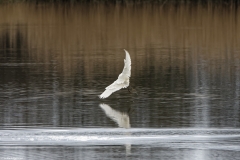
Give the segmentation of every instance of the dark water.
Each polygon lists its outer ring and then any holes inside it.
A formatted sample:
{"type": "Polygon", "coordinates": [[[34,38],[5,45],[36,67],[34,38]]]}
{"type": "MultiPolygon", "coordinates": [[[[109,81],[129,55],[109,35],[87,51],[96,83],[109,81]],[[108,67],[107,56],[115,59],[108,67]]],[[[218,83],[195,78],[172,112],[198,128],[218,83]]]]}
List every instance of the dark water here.
{"type": "Polygon", "coordinates": [[[0,154],[3,159],[120,159],[126,158],[147,159],[234,159],[239,157],[240,125],[240,31],[239,10],[210,6],[167,5],[163,7],[159,5],[89,5],[50,5],[12,4],[0,6],[0,131],[0,154]],[[120,90],[104,100],[97,98],[107,86],[116,80],[123,67],[123,60],[125,56],[123,49],[129,50],[132,61],[132,74],[130,83],[138,92],[138,96],[128,93],[127,89],[120,90]]]}

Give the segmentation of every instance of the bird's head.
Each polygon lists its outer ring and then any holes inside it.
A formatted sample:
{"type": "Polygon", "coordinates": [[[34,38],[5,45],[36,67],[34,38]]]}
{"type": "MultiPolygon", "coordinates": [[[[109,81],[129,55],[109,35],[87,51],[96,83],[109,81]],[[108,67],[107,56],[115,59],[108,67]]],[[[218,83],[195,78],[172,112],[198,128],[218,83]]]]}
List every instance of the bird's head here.
{"type": "Polygon", "coordinates": [[[134,94],[138,95],[138,94],[137,90],[130,86],[129,85],[128,90],[130,93],[134,93],[134,94]]]}

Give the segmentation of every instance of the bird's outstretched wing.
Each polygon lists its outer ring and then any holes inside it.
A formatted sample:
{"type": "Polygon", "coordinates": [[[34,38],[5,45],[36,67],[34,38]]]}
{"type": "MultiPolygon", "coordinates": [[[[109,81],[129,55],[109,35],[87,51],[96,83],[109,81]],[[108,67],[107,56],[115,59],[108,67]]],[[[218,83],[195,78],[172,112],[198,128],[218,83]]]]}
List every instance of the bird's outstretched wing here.
{"type": "Polygon", "coordinates": [[[121,89],[121,88],[125,88],[129,86],[129,80],[127,83],[127,81],[122,83],[118,83],[118,78],[117,80],[107,87],[106,88],[105,90],[99,97],[103,99],[108,97],[113,93],[121,89]]]}
{"type": "Polygon", "coordinates": [[[131,73],[131,59],[129,54],[127,50],[126,52],[125,48],[124,50],[126,54],[126,58],[124,60],[124,67],[122,72],[123,74],[128,76],[130,79],[131,73]]]}
{"type": "Polygon", "coordinates": [[[124,49],[124,50],[126,54],[126,58],[124,60],[124,67],[122,73],[119,75],[117,80],[112,83],[112,84],[105,88],[106,89],[99,97],[103,99],[104,98],[106,98],[112,94],[112,93],[117,91],[121,89],[122,88],[127,88],[129,85],[129,79],[131,75],[131,61],[129,53],[124,49]]]}
{"type": "Polygon", "coordinates": [[[126,54],[126,58],[124,60],[124,67],[122,73],[118,76],[117,83],[123,83],[125,80],[130,78],[131,74],[131,59],[129,54],[127,50],[126,52],[125,48],[124,50],[126,54]]]}
{"type": "Polygon", "coordinates": [[[99,106],[103,109],[106,115],[118,124],[119,127],[126,128],[130,128],[130,122],[128,114],[117,111],[111,108],[109,105],[105,104],[100,104],[99,106]]]}

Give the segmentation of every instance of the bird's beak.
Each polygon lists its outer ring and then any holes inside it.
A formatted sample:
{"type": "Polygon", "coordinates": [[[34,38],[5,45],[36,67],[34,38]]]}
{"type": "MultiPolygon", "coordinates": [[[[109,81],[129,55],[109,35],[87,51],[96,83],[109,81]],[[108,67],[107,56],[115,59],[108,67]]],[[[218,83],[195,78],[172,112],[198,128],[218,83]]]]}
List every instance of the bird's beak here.
{"type": "Polygon", "coordinates": [[[131,93],[130,89],[128,88],[130,87],[127,88],[129,93],[131,93]]]}
{"type": "Polygon", "coordinates": [[[127,112],[128,114],[129,115],[133,113],[134,111],[135,110],[131,107],[130,107],[127,112]]]}

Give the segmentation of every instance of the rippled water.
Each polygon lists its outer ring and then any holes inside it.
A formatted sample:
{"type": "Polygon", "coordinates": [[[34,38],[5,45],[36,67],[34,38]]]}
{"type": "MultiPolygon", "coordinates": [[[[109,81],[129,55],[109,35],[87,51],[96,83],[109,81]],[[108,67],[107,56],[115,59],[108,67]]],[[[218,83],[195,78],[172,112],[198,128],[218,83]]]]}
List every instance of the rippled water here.
{"type": "Polygon", "coordinates": [[[237,8],[230,10],[220,7],[182,4],[177,6],[169,4],[165,6],[157,5],[106,5],[96,4],[90,5],[78,4],[74,5],[26,4],[19,4],[0,5],[0,126],[0,154],[2,159],[121,159],[125,158],[148,159],[231,159],[239,157],[240,125],[240,63],[239,30],[240,26],[239,15],[237,8]],[[131,94],[125,89],[118,91],[105,100],[99,100],[98,95],[117,78],[123,67],[123,60],[125,56],[123,49],[129,50],[132,61],[132,71],[130,83],[138,91],[138,95],[131,94]]]}
{"type": "Polygon", "coordinates": [[[164,158],[171,157],[175,159],[193,159],[210,159],[219,157],[224,158],[238,157],[240,154],[240,148],[239,144],[240,140],[240,129],[206,129],[202,128],[194,129],[185,128],[177,129],[173,128],[165,129],[135,128],[136,129],[113,129],[107,128],[89,129],[79,128],[81,129],[71,128],[31,129],[7,129],[0,131],[0,145],[5,147],[0,147],[2,149],[0,152],[3,158],[8,158],[11,154],[11,157],[16,158],[38,159],[40,156],[49,159],[65,158],[82,159],[97,159],[102,158],[106,159],[119,158],[141,158],[139,159],[164,158]],[[15,147],[20,144],[23,147],[15,147]],[[25,156],[24,152],[28,152],[25,156]]]}

